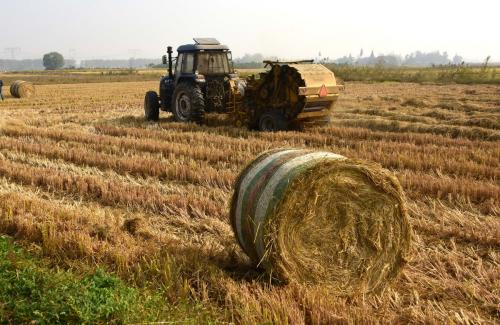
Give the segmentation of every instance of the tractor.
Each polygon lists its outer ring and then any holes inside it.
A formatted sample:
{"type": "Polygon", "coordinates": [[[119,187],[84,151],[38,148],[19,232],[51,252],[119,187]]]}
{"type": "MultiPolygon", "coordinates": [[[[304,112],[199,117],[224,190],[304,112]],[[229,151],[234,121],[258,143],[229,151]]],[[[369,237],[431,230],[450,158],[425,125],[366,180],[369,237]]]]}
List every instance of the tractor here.
{"type": "Polygon", "coordinates": [[[251,76],[245,80],[240,79],[233,66],[231,53],[228,47],[211,38],[194,38],[195,44],[182,45],[177,49],[178,55],[176,59],[172,57],[172,47],[167,47],[167,55],[163,56],[163,64],[168,66],[168,74],[160,79],[159,95],[154,91],[148,91],[145,96],[144,108],[146,120],[158,121],[160,109],[171,112],[177,122],[189,122],[203,124],[205,113],[227,113],[238,127],[245,125],[249,128],[265,131],[274,131],[287,130],[296,125],[325,123],[329,122],[332,109],[342,87],[337,85],[333,72],[322,65],[307,61],[282,62],[276,61],[264,61],[267,71],[251,76]]]}

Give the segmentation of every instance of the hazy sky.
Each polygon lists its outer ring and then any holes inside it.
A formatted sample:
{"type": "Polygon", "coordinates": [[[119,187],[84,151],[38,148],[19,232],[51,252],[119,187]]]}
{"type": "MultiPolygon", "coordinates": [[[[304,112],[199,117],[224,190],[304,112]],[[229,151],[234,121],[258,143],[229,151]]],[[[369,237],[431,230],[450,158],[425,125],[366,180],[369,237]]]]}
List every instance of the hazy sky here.
{"type": "Polygon", "coordinates": [[[128,0],[0,0],[0,58],[9,58],[10,54],[5,48],[20,48],[17,58],[38,58],[45,52],[57,50],[67,57],[82,59],[98,58],[161,57],[167,45],[177,46],[183,43],[190,43],[193,37],[215,37],[232,48],[234,57],[257,52],[282,58],[315,58],[320,50],[324,57],[336,58],[351,53],[356,56],[362,47],[367,56],[373,48],[375,54],[390,53],[406,54],[416,50],[429,51],[437,50],[446,51],[452,56],[457,53],[469,60],[482,60],[490,54],[493,61],[500,61],[500,0],[455,1],[447,0],[390,1],[386,0],[358,1],[328,1],[324,0],[306,1],[269,1],[258,0],[246,1],[208,0],[204,1],[128,0]]]}

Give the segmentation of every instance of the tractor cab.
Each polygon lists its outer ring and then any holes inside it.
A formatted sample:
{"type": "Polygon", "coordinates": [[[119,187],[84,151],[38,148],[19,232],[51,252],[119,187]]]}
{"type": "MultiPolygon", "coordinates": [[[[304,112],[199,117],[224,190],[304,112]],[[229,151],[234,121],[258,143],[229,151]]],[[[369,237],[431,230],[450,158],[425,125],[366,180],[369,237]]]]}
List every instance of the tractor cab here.
{"type": "Polygon", "coordinates": [[[234,71],[231,60],[231,53],[228,47],[219,43],[216,39],[210,38],[194,38],[195,44],[183,45],[178,48],[178,56],[176,61],[175,76],[177,80],[181,79],[184,77],[190,77],[194,74],[199,79],[203,79],[204,76],[216,76],[232,74],[234,71]]]}
{"type": "Polygon", "coordinates": [[[177,58],[172,58],[172,47],[168,47],[167,55],[163,57],[163,64],[168,65],[168,74],[162,78],[160,84],[159,102],[161,110],[171,111],[177,121],[197,121],[201,119],[204,112],[224,112],[231,92],[230,85],[230,80],[237,80],[238,76],[234,72],[231,53],[228,47],[213,38],[194,38],[195,44],[182,45],[177,50],[178,54],[177,58]],[[199,104],[199,109],[194,108],[195,102],[199,104]]]}

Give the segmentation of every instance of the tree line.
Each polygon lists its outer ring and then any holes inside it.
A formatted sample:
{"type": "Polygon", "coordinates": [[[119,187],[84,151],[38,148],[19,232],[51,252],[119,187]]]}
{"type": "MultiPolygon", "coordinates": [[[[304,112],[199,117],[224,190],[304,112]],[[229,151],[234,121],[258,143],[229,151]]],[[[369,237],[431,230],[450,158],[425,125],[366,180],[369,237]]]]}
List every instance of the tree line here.
{"type": "MultiPolygon", "coordinates": [[[[364,52],[362,48],[356,57],[351,54],[335,59],[328,57],[322,57],[320,53],[315,59],[316,62],[329,64],[360,66],[385,66],[383,67],[401,66],[426,67],[448,65],[461,65],[464,61],[463,56],[455,55],[451,58],[447,52],[434,51],[428,52],[416,51],[407,55],[403,56],[397,54],[381,55],[375,55],[373,50],[368,56],[364,56],[364,52]]],[[[263,67],[262,61],[270,58],[258,53],[253,54],[247,54],[234,60],[235,66],[239,68],[259,68],[263,67]]],[[[271,59],[277,59],[275,56],[271,59]]]]}
{"type": "Polygon", "coordinates": [[[138,59],[132,58],[127,60],[111,59],[99,59],[83,60],[79,62],[78,67],[76,60],[70,59],[65,59],[63,55],[57,52],[51,52],[46,54],[40,59],[28,59],[22,60],[4,59],[0,59],[0,71],[18,71],[41,70],[56,70],[66,68],[68,69],[83,68],[89,69],[94,68],[140,68],[156,66],[161,64],[161,59],[138,59]]]}
{"type": "MultiPolygon", "coordinates": [[[[396,54],[380,55],[375,55],[372,50],[369,56],[364,56],[364,52],[362,48],[357,56],[350,54],[336,59],[332,59],[319,55],[315,60],[320,63],[331,63],[339,65],[364,66],[382,66],[387,67],[406,66],[423,67],[453,65],[460,65],[464,63],[463,57],[457,54],[451,58],[446,51],[441,53],[440,51],[427,52],[417,51],[404,56],[396,54]]],[[[51,52],[44,55],[42,59],[14,60],[4,59],[0,59],[0,71],[12,71],[35,70],[55,70],[63,68],[77,68],[77,62],[74,60],[67,60],[59,52],[51,52]]],[[[78,67],[87,69],[92,68],[142,68],[146,67],[157,68],[164,67],[161,63],[161,59],[138,59],[132,58],[127,60],[109,59],[101,59],[83,60],[79,62],[78,67]]],[[[238,68],[260,68],[264,67],[262,62],[266,59],[277,60],[277,57],[266,57],[260,53],[246,54],[241,57],[234,59],[234,65],[238,68]]]]}
{"type": "Polygon", "coordinates": [[[445,65],[461,65],[464,61],[463,57],[457,54],[451,58],[446,51],[442,53],[440,51],[426,52],[417,51],[403,56],[395,54],[383,55],[375,55],[372,50],[370,56],[363,56],[363,49],[361,49],[359,55],[355,58],[352,54],[327,62],[330,63],[359,66],[406,66],[425,67],[445,65]]]}

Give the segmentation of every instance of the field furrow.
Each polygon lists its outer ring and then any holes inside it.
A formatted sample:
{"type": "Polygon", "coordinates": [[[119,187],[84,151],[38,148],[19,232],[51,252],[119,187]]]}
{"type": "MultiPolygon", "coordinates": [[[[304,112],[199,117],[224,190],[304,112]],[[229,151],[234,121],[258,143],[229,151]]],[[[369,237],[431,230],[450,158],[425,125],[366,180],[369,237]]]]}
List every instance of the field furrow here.
{"type": "Polygon", "coordinates": [[[67,162],[106,169],[111,169],[123,175],[129,174],[140,177],[156,177],[163,180],[173,180],[181,182],[189,182],[201,185],[210,186],[217,186],[223,188],[229,188],[232,184],[234,177],[234,172],[226,170],[219,170],[207,165],[202,164],[191,159],[181,159],[158,161],[158,159],[143,157],[137,155],[126,157],[120,155],[103,153],[96,152],[88,149],[83,145],[81,147],[67,148],[34,143],[28,143],[20,140],[4,138],[0,140],[0,148],[16,152],[21,152],[39,155],[52,159],[61,159],[67,162]]]}
{"type": "Polygon", "coordinates": [[[241,163],[250,159],[250,155],[242,156],[240,151],[232,151],[228,154],[228,152],[212,146],[176,143],[146,138],[141,139],[123,138],[94,134],[87,130],[77,131],[70,131],[51,129],[12,127],[5,127],[0,132],[5,135],[13,137],[47,138],[58,142],[62,141],[93,145],[93,148],[98,148],[113,147],[123,151],[152,153],[165,156],[178,156],[191,157],[198,160],[204,160],[210,163],[217,163],[223,161],[233,163],[241,163]]]}
{"type": "MultiPolygon", "coordinates": [[[[122,154],[142,152],[169,157],[188,157],[197,160],[204,160],[216,166],[222,163],[233,163],[240,166],[258,152],[263,151],[259,145],[253,147],[253,139],[247,142],[249,146],[247,150],[242,150],[240,145],[238,149],[229,145],[217,147],[213,145],[199,146],[190,145],[180,134],[177,142],[140,139],[95,135],[85,131],[42,130],[37,128],[24,129],[11,127],[2,129],[3,134],[11,137],[48,138],[56,141],[75,142],[66,146],[73,148],[77,147],[80,143],[87,144],[89,149],[112,154],[122,154]],[[226,154],[228,149],[234,154],[226,154]]],[[[440,147],[420,146],[405,144],[385,144],[378,142],[358,142],[341,140],[337,143],[330,143],[326,146],[319,146],[314,143],[307,143],[308,147],[331,150],[354,158],[377,161],[387,168],[396,169],[408,169],[418,171],[431,171],[479,179],[498,179],[500,175],[500,164],[493,162],[496,166],[486,166],[480,162],[488,159],[486,151],[480,156],[473,151],[464,156],[464,151],[460,149],[449,150],[449,155],[457,158],[452,160],[444,159],[440,154],[440,147]]],[[[272,147],[284,146],[284,143],[273,143],[272,147]]]]}
{"type": "Polygon", "coordinates": [[[211,216],[221,218],[226,218],[225,206],[211,200],[202,195],[187,194],[162,194],[156,187],[131,185],[122,182],[108,181],[101,177],[87,176],[80,176],[46,168],[34,167],[24,164],[11,162],[1,159],[2,163],[0,167],[0,175],[12,182],[38,187],[47,191],[53,191],[63,195],[67,194],[95,201],[107,206],[120,206],[136,210],[143,210],[160,214],[185,214],[191,217],[202,217],[211,216]]]}
{"type": "Polygon", "coordinates": [[[343,127],[361,127],[376,131],[382,131],[400,133],[404,133],[408,132],[413,133],[427,133],[443,135],[453,138],[463,138],[473,140],[500,141],[500,131],[473,127],[474,128],[444,125],[430,125],[422,123],[411,123],[403,121],[393,120],[360,118],[362,117],[351,116],[351,118],[343,118],[332,121],[332,124],[343,127]]]}
{"type": "MultiPolygon", "coordinates": [[[[231,186],[237,175],[235,171],[221,167],[217,168],[212,167],[192,158],[172,155],[164,159],[160,159],[143,155],[139,156],[132,152],[133,155],[127,155],[118,147],[104,146],[104,151],[112,150],[112,153],[104,153],[92,150],[92,146],[78,143],[72,143],[68,146],[64,147],[55,142],[36,142],[40,140],[34,138],[30,141],[22,141],[27,139],[0,138],[0,149],[39,155],[51,159],[60,159],[75,164],[96,167],[105,170],[112,170],[122,175],[132,175],[138,177],[156,177],[162,180],[185,182],[210,187],[215,187],[228,190],[231,186]]],[[[452,202],[456,200],[469,202],[476,205],[484,212],[497,214],[497,205],[499,200],[500,186],[483,181],[461,177],[459,172],[455,177],[436,176],[419,171],[415,172],[404,169],[404,160],[398,159],[399,153],[392,153],[397,155],[393,161],[398,166],[391,166],[383,153],[379,153],[382,165],[388,168],[395,167],[404,187],[412,198],[417,198],[421,195],[434,197],[452,202]]],[[[350,156],[348,151],[340,150],[336,152],[350,156]]],[[[413,159],[406,159],[411,163],[413,159]]],[[[101,146],[97,142],[95,146],[101,146]]]]}
{"type": "Polygon", "coordinates": [[[47,255],[65,257],[71,260],[84,259],[90,261],[99,261],[110,265],[115,269],[127,270],[144,257],[161,252],[161,248],[202,250],[208,256],[226,251],[224,259],[228,257],[235,246],[229,244],[232,240],[228,224],[209,219],[202,222],[176,215],[164,216],[160,218],[142,213],[132,213],[122,209],[103,209],[96,205],[69,204],[53,197],[49,200],[41,197],[27,189],[24,194],[14,190],[0,189],[0,230],[21,240],[39,244],[47,255]]]}

